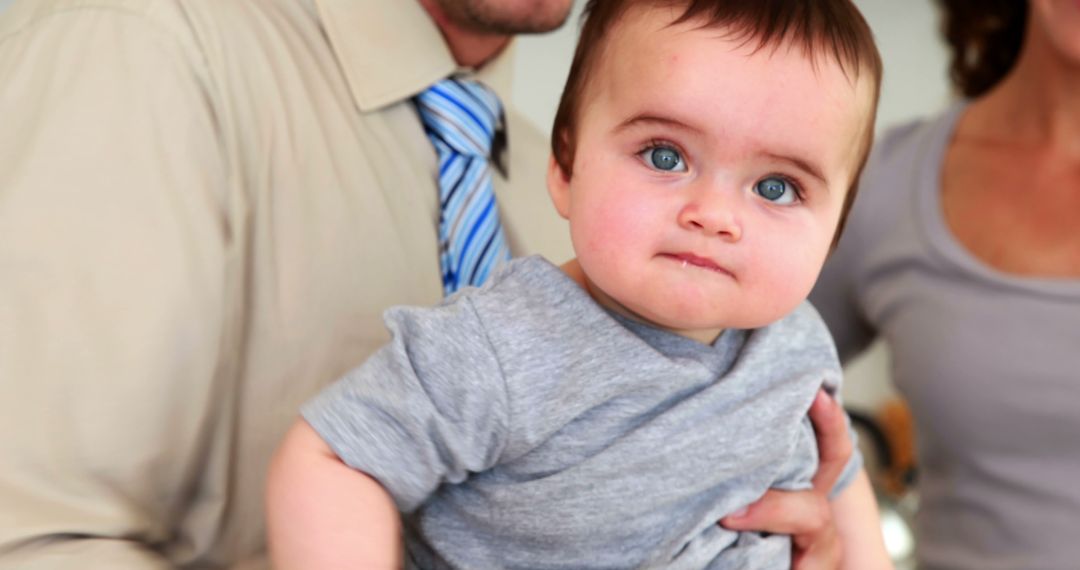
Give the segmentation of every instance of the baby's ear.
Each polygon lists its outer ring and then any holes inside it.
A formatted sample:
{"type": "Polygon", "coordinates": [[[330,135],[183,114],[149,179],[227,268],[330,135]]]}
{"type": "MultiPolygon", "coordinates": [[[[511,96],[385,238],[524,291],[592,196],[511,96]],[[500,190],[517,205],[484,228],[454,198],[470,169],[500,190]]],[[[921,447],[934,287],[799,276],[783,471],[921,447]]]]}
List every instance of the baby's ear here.
{"type": "Polygon", "coordinates": [[[570,201],[569,176],[555,158],[552,154],[549,158],[549,164],[547,174],[547,185],[550,196],[557,211],[564,219],[568,219],[570,201]]]}

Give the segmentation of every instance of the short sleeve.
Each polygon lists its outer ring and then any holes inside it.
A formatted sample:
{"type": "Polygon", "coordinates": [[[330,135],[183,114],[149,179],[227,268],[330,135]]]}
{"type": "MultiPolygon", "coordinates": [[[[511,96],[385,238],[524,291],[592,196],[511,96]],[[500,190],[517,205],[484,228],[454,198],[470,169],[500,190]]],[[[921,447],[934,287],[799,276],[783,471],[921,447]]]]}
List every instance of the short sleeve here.
{"type": "Polygon", "coordinates": [[[499,365],[476,312],[466,297],[461,296],[436,308],[394,308],[386,312],[385,321],[393,339],[369,359],[303,406],[302,415],[346,464],[377,479],[392,496],[401,512],[412,512],[444,482],[459,483],[471,473],[483,471],[494,465],[505,446],[508,424],[505,382],[499,365]]]}
{"type": "MultiPolygon", "coordinates": [[[[845,412],[844,419],[852,449],[852,453],[829,493],[830,499],[834,499],[851,484],[862,469],[864,464],[864,459],[859,444],[859,437],[849,415],[845,412]]],[[[824,386],[827,392],[832,396],[842,409],[844,409],[842,390],[843,375],[842,371],[835,379],[827,380],[824,386]]],[[[810,433],[813,434],[813,425],[808,416],[805,421],[810,425],[810,433]]],[[[815,436],[813,442],[815,450],[818,448],[815,436]]]]}
{"type": "Polygon", "coordinates": [[[864,465],[864,460],[858,444],[858,436],[849,419],[845,413],[845,420],[847,424],[849,436],[852,442],[852,454],[829,494],[830,499],[834,499],[852,483],[864,465]]]}
{"type": "MultiPolygon", "coordinates": [[[[808,415],[802,419],[802,424],[798,435],[799,439],[796,448],[804,451],[793,454],[772,488],[792,491],[807,490],[812,487],[811,481],[818,469],[818,445],[813,424],[808,415]]],[[[864,465],[864,460],[858,444],[859,436],[846,413],[845,422],[852,447],[852,453],[829,493],[829,498],[834,499],[852,483],[864,465]]]]}

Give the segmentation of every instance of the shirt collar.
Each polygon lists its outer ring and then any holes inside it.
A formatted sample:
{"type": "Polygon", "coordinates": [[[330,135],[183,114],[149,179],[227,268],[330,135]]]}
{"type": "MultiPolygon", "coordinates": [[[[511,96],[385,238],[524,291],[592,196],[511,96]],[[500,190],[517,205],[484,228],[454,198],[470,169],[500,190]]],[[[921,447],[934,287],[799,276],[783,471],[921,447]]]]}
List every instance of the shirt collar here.
{"type": "Polygon", "coordinates": [[[370,112],[412,97],[440,79],[455,73],[472,74],[489,86],[505,101],[509,100],[513,55],[512,44],[480,70],[462,69],[457,66],[438,28],[417,0],[315,0],[321,23],[359,111],[370,112]]]}

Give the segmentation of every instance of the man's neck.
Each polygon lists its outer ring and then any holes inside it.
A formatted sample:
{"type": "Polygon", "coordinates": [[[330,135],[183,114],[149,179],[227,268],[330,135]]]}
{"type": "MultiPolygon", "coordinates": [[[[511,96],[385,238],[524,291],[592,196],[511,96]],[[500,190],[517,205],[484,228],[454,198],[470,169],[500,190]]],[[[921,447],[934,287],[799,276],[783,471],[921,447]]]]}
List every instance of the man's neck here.
{"type": "Polygon", "coordinates": [[[455,60],[459,66],[465,67],[478,68],[501,52],[510,41],[511,36],[503,34],[497,34],[481,32],[464,27],[453,21],[442,9],[436,0],[418,0],[439,28],[455,60]]]}

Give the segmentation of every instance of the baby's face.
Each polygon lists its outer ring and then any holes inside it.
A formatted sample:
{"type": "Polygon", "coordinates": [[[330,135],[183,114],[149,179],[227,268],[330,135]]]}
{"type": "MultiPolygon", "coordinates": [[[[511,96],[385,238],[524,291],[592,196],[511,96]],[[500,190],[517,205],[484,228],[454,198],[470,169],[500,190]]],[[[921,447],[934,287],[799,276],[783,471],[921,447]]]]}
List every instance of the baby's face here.
{"type": "Polygon", "coordinates": [[[725,38],[722,29],[695,29],[694,22],[669,27],[670,11],[636,8],[616,25],[589,81],[579,114],[572,178],[567,180],[554,165],[548,183],[556,208],[569,219],[573,244],[591,294],[604,306],[704,342],[711,342],[725,327],[748,328],[763,326],[789,313],[807,296],[827,255],[847,191],[855,174],[872,99],[871,82],[863,72],[858,81],[849,78],[829,54],[821,53],[813,64],[799,48],[765,46],[755,52],[756,42],[725,38]]]}

